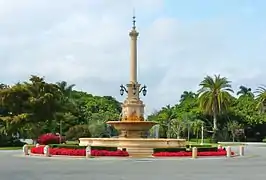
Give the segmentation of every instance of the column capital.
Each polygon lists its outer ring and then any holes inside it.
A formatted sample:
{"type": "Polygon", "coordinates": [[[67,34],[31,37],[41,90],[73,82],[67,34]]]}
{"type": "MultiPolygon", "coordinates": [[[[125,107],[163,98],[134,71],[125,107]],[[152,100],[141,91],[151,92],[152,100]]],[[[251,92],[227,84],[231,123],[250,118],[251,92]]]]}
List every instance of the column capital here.
{"type": "Polygon", "coordinates": [[[132,38],[137,38],[139,34],[140,33],[135,30],[131,30],[133,31],[130,31],[129,36],[132,38]]]}

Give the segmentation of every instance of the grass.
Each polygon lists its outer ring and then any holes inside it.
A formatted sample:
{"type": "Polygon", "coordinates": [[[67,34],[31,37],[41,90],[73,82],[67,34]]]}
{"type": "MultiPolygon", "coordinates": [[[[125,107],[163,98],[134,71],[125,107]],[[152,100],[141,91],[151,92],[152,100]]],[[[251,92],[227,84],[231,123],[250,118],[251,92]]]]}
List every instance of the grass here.
{"type": "MultiPolygon", "coordinates": [[[[0,147],[0,151],[3,150],[22,150],[22,147],[0,147]]],[[[79,143],[78,141],[67,141],[66,144],[73,145],[75,145],[79,143]]],[[[34,145],[29,144],[28,146],[30,150],[33,146],[34,147],[36,146],[34,145]]]]}
{"type": "Polygon", "coordinates": [[[245,145],[243,143],[237,142],[234,142],[230,143],[219,143],[220,145],[225,146],[236,146],[245,145]]]}
{"type": "Polygon", "coordinates": [[[18,150],[22,149],[22,147],[0,147],[0,150],[18,150]]]}
{"type": "Polygon", "coordinates": [[[66,141],[66,144],[75,145],[80,143],[77,141],[66,141]]]}
{"type": "MultiPolygon", "coordinates": [[[[22,150],[22,147],[0,147],[0,150],[22,150]]],[[[31,148],[36,146],[32,145],[28,145],[28,148],[31,149],[31,148]]]]}

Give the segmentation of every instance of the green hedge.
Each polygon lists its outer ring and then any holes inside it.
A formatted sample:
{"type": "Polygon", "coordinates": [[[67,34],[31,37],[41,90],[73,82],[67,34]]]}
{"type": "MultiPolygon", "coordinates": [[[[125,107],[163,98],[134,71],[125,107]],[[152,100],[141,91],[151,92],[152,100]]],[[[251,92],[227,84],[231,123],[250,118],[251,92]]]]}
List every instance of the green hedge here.
{"type": "MultiPolygon", "coordinates": [[[[201,142],[201,139],[195,139],[193,138],[188,141],[193,142],[197,142],[197,143],[201,142]]],[[[206,138],[205,140],[204,138],[204,143],[212,143],[212,139],[210,138],[206,138]]]]}
{"type": "Polygon", "coordinates": [[[175,152],[186,151],[186,148],[155,148],[154,151],[154,153],[159,152],[175,152]]]}
{"type": "MultiPolygon", "coordinates": [[[[188,151],[192,151],[192,148],[189,148],[189,146],[185,147],[175,148],[156,148],[155,147],[154,152],[173,152],[188,151]]],[[[78,149],[84,149],[87,147],[85,146],[74,145],[62,144],[50,144],[49,146],[52,148],[61,148],[78,149]]],[[[198,151],[198,152],[211,151],[217,151],[217,147],[213,147],[205,145],[195,145],[190,147],[197,147],[198,151]]],[[[96,146],[92,146],[91,149],[94,150],[101,150],[116,151],[117,149],[117,147],[108,147],[96,146]]]]}
{"type": "Polygon", "coordinates": [[[186,145],[186,148],[191,148],[195,147],[199,148],[204,147],[212,147],[212,145],[204,145],[194,144],[196,145],[190,144],[192,145],[186,145]]]}
{"type": "MultiPolygon", "coordinates": [[[[69,145],[67,144],[49,144],[49,147],[54,148],[62,148],[77,149],[85,149],[86,147],[87,146],[82,146],[70,144],[69,145]]],[[[92,146],[91,149],[94,150],[101,150],[116,151],[117,149],[117,147],[106,147],[96,146],[92,146]]]]}
{"type": "Polygon", "coordinates": [[[214,152],[212,151],[217,151],[218,148],[216,147],[201,147],[197,148],[198,152],[204,152],[209,151],[214,152]]]}

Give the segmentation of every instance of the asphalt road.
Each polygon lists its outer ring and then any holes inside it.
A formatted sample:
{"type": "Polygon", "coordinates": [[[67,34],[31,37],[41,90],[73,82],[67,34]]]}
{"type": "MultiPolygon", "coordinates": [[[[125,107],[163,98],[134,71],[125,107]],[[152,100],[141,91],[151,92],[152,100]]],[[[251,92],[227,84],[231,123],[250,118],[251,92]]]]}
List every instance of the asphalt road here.
{"type": "Polygon", "coordinates": [[[23,157],[21,151],[0,151],[0,180],[81,180],[85,179],[92,180],[254,180],[266,180],[266,147],[258,147],[248,146],[244,157],[232,158],[216,158],[209,159],[203,158],[194,160],[190,159],[117,159],[113,158],[89,159],[74,159],[69,158],[65,159],[59,158],[31,157],[23,157]]]}

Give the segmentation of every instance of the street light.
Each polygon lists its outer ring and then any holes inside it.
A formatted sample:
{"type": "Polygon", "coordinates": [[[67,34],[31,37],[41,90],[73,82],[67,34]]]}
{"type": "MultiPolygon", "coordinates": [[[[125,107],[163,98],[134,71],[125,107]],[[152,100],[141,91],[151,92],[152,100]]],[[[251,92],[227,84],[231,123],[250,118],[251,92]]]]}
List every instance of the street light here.
{"type": "Polygon", "coordinates": [[[201,131],[201,145],[203,145],[204,141],[204,124],[202,122],[201,131]]]}
{"type": "Polygon", "coordinates": [[[122,85],[120,85],[120,95],[123,96],[124,92],[128,93],[127,89],[122,85]]]}
{"type": "Polygon", "coordinates": [[[139,93],[142,92],[144,97],[145,95],[146,97],[147,92],[147,88],[146,90],[147,86],[145,85],[139,90],[139,93]]]}
{"type": "MultiPolygon", "coordinates": [[[[135,94],[140,93],[142,92],[144,97],[145,95],[146,97],[147,91],[147,86],[145,85],[142,87],[141,88],[139,91],[140,92],[137,92],[137,88],[136,84],[133,84],[132,87],[132,91],[133,95],[137,95],[135,94]]],[[[120,85],[120,95],[123,96],[125,91],[127,94],[128,92],[128,91],[126,87],[124,85],[120,85]]]]}

